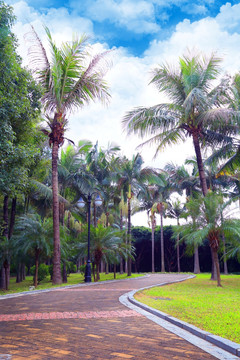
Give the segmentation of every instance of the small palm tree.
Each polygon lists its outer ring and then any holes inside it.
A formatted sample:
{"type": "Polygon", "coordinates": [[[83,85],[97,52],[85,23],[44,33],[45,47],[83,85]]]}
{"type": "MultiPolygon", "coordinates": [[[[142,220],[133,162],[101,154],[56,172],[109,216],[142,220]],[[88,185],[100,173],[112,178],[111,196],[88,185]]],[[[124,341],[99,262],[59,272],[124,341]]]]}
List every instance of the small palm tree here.
{"type": "MultiPolygon", "coordinates": [[[[100,264],[103,259],[106,262],[113,261],[113,262],[117,261],[117,256],[118,254],[123,256],[123,254],[130,255],[129,247],[124,246],[120,246],[123,241],[121,232],[111,227],[105,227],[101,224],[97,224],[99,225],[96,227],[91,226],[90,235],[91,233],[91,257],[93,260],[94,265],[96,265],[96,270],[97,274],[96,278],[97,282],[100,278],[99,271],[100,273],[100,264]]],[[[87,226],[80,235],[80,241],[77,247],[79,253],[83,255],[87,253],[88,233],[87,226]]]]}
{"type": "Polygon", "coordinates": [[[62,282],[61,274],[59,218],[58,177],[58,155],[59,147],[63,144],[66,127],[68,123],[67,114],[76,108],[80,108],[92,100],[96,99],[105,100],[109,98],[108,89],[103,79],[104,74],[102,61],[106,55],[106,53],[99,54],[90,59],[88,50],[86,46],[88,38],[85,35],[80,38],[74,38],[72,42],[63,43],[59,49],[54,41],[48,28],[45,28],[49,43],[51,54],[51,60],[49,60],[45,49],[34,29],[32,27],[32,33],[35,47],[30,48],[31,58],[36,69],[37,78],[43,89],[42,102],[44,106],[45,115],[49,129],[43,132],[49,137],[49,143],[52,148],[52,180],[53,202],[53,223],[54,243],[53,266],[53,284],[57,284],[62,282]]]}
{"type": "Polygon", "coordinates": [[[200,245],[204,239],[208,239],[211,250],[212,248],[213,259],[217,272],[217,285],[221,287],[220,270],[218,256],[218,252],[220,245],[221,237],[222,233],[226,239],[233,237],[240,239],[240,221],[235,219],[223,219],[222,213],[229,205],[229,201],[225,203],[222,195],[209,191],[205,197],[199,197],[199,198],[190,200],[186,205],[190,214],[193,214],[193,222],[177,227],[176,231],[180,232],[182,239],[188,243],[200,245]]]}
{"type": "Polygon", "coordinates": [[[19,250],[25,254],[29,253],[33,255],[35,260],[35,265],[34,286],[37,287],[38,281],[38,271],[40,259],[41,255],[49,256],[52,250],[52,219],[46,219],[42,220],[41,216],[37,214],[28,214],[18,218],[15,228],[15,234],[13,238],[14,247],[17,252],[19,250]]]}

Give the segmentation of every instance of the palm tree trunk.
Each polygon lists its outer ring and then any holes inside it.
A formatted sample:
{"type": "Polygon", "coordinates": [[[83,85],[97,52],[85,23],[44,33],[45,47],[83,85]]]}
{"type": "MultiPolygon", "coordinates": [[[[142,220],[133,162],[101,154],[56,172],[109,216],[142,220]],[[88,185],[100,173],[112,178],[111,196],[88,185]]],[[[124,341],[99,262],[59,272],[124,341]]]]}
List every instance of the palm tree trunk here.
{"type": "MultiPolygon", "coordinates": [[[[2,235],[6,238],[7,242],[9,239],[8,222],[9,224],[8,211],[8,203],[9,199],[8,195],[6,195],[4,196],[3,213],[3,231],[2,235]]],[[[3,255],[4,257],[4,270],[5,276],[4,274],[5,280],[4,288],[7,290],[8,290],[9,279],[10,275],[9,270],[8,272],[9,267],[8,256],[9,258],[8,250],[5,251],[7,252],[3,255]]]]}
{"type": "Polygon", "coordinates": [[[211,276],[210,280],[217,281],[217,272],[216,265],[214,259],[213,251],[211,247],[211,251],[212,267],[211,276]]]}
{"type": "MultiPolygon", "coordinates": [[[[131,248],[131,199],[128,198],[128,233],[127,231],[128,237],[128,241],[131,248]]],[[[132,265],[132,261],[130,257],[128,259],[128,273],[127,271],[128,276],[131,276],[132,272],[131,269],[132,265]]]]}
{"type": "Polygon", "coordinates": [[[198,274],[200,273],[200,269],[199,256],[198,246],[195,246],[194,253],[194,274],[198,274]]]}
{"type": "Polygon", "coordinates": [[[205,172],[204,169],[202,157],[198,134],[196,133],[195,133],[191,136],[193,137],[193,141],[195,152],[196,155],[198,168],[200,181],[201,186],[203,195],[206,196],[206,195],[208,191],[207,185],[205,172]]]}
{"type": "Polygon", "coordinates": [[[3,289],[4,291],[6,282],[5,279],[5,270],[3,265],[0,271],[1,271],[1,276],[0,289],[3,289]]]}
{"type": "Polygon", "coordinates": [[[216,267],[217,277],[217,286],[219,287],[223,286],[221,284],[220,273],[220,269],[218,256],[218,252],[216,248],[211,249],[213,250],[213,254],[214,262],[216,267]]]}
{"type": "Polygon", "coordinates": [[[164,244],[163,227],[163,213],[161,209],[160,215],[161,231],[161,272],[165,272],[165,268],[164,253],[164,244]]]}
{"type": "MultiPolygon", "coordinates": [[[[179,249],[180,251],[179,246],[179,233],[177,236],[177,271],[180,272],[181,272],[180,265],[180,253],[179,249]]],[[[177,218],[177,223],[178,227],[180,225],[179,222],[179,218],[177,218]]]]}
{"type": "Polygon", "coordinates": [[[114,279],[116,279],[116,264],[114,264],[114,279]]]}
{"type": "Polygon", "coordinates": [[[59,210],[58,187],[58,143],[55,139],[52,146],[52,183],[53,205],[53,235],[54,239],[53,264],[53,273],[52,284],[62,284],[61,269],[61,264],[60,241],[59,218],[59,210]]]}
{"type": "MultiPolygon", "coordinates": [[[[198,133],[197,132],[192,134],[194,147],[197,160],[198,169],[199,173],[200,182],[203,194],[205,197],[208,191],[206,179],[201,152],[198,133]]],[[[211,278],[214,278],[214,262],[213,260],[212,272],[211,278]]],[[[211,247],[211,253],[212,259],[214,259],[213,249],[211,247]]]]}
{"type": "Polygon", "coordinates": [[[100,279],[100,273],[99,269],[100,267],[100,263],[98,262],[96,262],[96,281],[99,281],[100,279]]]}
{"type": "Polygon", "coordinates": [[[155,271],[154,256],[154,224],[152,219],[152,273],[156,272],[155,271]]]}
{"type": "Polygon", "coordinates": [[[17,199],[16,197],[12,199],[11,214],[9,228],[9,235],[8,233],[9,239],[11,239],[13,232],[15,221],[16,211],[16,207],[17,199]]]}
{"type": "Polygon", "coordinates": [[[34,284],[35,288],[37,287],[38,283],[38,276],[39,260],[39,256],[40,252],[39,249],[36,249],[35,252],[35,269],[34,284]]]}

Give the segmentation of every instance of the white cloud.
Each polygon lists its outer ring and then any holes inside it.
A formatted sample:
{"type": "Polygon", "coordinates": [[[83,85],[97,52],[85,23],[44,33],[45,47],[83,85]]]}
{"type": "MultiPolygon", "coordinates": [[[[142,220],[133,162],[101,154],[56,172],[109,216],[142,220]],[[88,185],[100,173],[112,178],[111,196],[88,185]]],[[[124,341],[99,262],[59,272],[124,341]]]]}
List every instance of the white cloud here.
{"type": "Polygon", "coordinates": [[[221,28],[232,32],[239,32],[240,26],[240,4],[238,4],[231,6],[231,3],[227,3],[221,7],[220,11],[221,12],[217,15],[216,20],[219,24],[221,28]]]}
{"type": "MultiPolygon", "coordinates": [[[[136,33],[148,33],[150,34],[155,33],[161,29],[156,23],[155,18],[154,8],[151,2],[143,0],[122,0],[118,1],[112,0],[97,0],[95,1],[90,1],[85,11],[86,15],[91,19],[100,22],[109,21],[109,22],[127,29],[136,33]]],[[[75,8],[75,11],[81,11],[81,3],[75,0],[71,1],[71,6],[75,8]]]]}
{"type": "MultiPolygon", "coordinates": [[[[112,98],[109,107],[105,108],[99,103],[92,104],[82,109],[69,117],[69,129],[67,136],[76,142],[80,139],[86,138],[93,141],[99,140],[99,144],[103,146],[112,141],[118,143],[130,158],[135,151],[136,146],[140,144],[141,140],[133,136],[127,138],[123,132],[121,120],[126,112],[137,106],[149,106],[166,101],[153,86],[148,85],[150,78],[150,70],[159,63],[166,62],[176,62],[186,49],[195,47],[207,54],[217,50],[220,55],[224,55],[223,68],[233,73],[239,70],[239,50],[240,37],[239,33],[231,33],[226,30],[225,22],[240,8],[227,5],[221,8],[221,13],[215,18],[209,17],[193,23],[187,20],[179,23],[170,38],[162,41],[154,40],[142,58],[132,56],[123,48],[116,49],[113,56],[113,65],[106,77],[111,89],[112,98]]],[[[70,39],[73,31],[81,33],[84,29],[87,33],[92,32],[92,23],[87,19],[81,18],[75,14],[71,14],[65,9],[51,9],[41,14],[29,6],[23,1],[19,1],[14,5],[18,18],[18,22],[15,28],[18,36],[26,31],[26,18],[34,23],[41,36],[43,36],[41,23],[47,24],[53,32],[54,38],[63,40],[70,39]]],[[[157,167],[163,167],[166,162],[173,161],[179,164],[183,163],[185,157],[192,155],[192,144],[187,144],[174,147],[160,154],[155,162],[151,162],[155,148],[143,148],[141,151],[147,164],[152,164],[157,167]]],[[[95,51],[102,51],[108,48],[106,44],[94,44],[95,51]]],[[[130,6],[125,12],[125,16],[135,16],[130,6]]],[[[121,0],[119,4],[127,4],[131,2],[121,0]]],[[[147,13],[148,17],[152,16],[150,7],[147,13]]],[[[147,2],[139,2],[143,5],[147,2]]],[[[234,19],[237,21],[237,14],[234,19]]],[[[23,52],[24,45],[21,48],[23,52]]]]}
{"type": "MultiPolygon", "coordinates": [[[[48,26],[50,30],[53,34],[54,40],[58,43],[71,40],[74,33],[80,34],[85,33],[93,37],[93,25],[90,20],[68,12],[67,8],[61,8],[57,9],[53,8],[47,9],[43,12],[40,12],[30,6],[24,1],[18,1],[12,4],[18,22],[14,25],[13,30],[16,34],[19,40],[19,46],[18,51],[25,60],[27,57],[27,48],[24,37],[30,30],[30,23],[32,24],[42,40],[45,38],[44,26],[48,26]]],[[[26,61],[24,63],[26,66],[26,61]]],[[[45,40],[44,44],[46,44],[45,40]]]]}

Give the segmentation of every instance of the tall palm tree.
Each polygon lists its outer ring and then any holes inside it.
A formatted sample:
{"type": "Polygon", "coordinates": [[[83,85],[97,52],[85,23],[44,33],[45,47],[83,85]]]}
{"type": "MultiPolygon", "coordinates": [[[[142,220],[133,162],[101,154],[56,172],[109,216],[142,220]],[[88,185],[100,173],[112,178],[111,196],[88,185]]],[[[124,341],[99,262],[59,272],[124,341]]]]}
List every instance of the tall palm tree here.
{"type": "Polygon", "coordinates": [[[90,59],[87,50],[87,37],[74,38],[72,42],[63,43],[61,47],[57,47],[48,28],[45,28],[49,43],[51,54],[51,59],[49,59],[41,41],[32,27],[32,37],[35,46],[30,49],[30,55],[33,63],[37,68],[36,72],[38,81],[42,85],[43,91],[42,101],[49,130],[45,130],[45,134],[49,137],[49,143],[52,148],[52,179],[53,201],[53,218],[54,240],[53,271],[53,284],[61,283],[60,250],[59,213],[58,186],[58,153],[59,147],[64,143],[64,135],[68,121],[67,116],[73,109],[80,108],[90,101],[96,99],[104,100],[109,98],[108,90],[103,78],[105,73],[103,70],[103,60],[107,52],[99,54],[90,59]]]}
{"type": "MultiPolygon", "coordinates": [[[[180,218],[184,211],[184,206],[179,199],[175,199],[177,200],[170,202],[167,211],[167,217],[169,217],[177,220],[177,226],[181,225],[180,224],[180,218]]],[[[180,265],[180,261],[179,242],[179,234],[177,234],[176,242],[177,256],[177,271],[180,272],[181,270],[180,265]]]]}
{"type": "MultiPolygon", "coordinates": [[[[123,195],[126,200],[127,198],[128,208],[128,227],[127,232],[129,240],[129,244],[131,247],[131,215],[132,211],[131,207],[131,203],[133,196],[137,197],[142,189],[143,190],[145,185],[154,181],[156,182],[160,181],[155,170],[149,167],[142,168],[143,160],[139,153],[134,155],[130,161],[124,157],[118,166],[119,166],[118,181],[117,180],[119,190],[123,190],[123,195]]],[[[128,276],[131,276],[132,270],[131,271],[132,263],[130,256],[128,262],[128,276]]]]}
{"type": "Polygon", "coordinates": [[[195,153],[197,160],[198,171],[203,195],[206,196],[208,190],[201,149],[202,144],[224,143],[228,134],[235,134],[239,131],[234,117],[240,113],[234,109],[228,108],[222,106],[226,98],[226,94],[229,88],[229,81],[223,78],[217,86],[213,86],[220,72],[219,65],[221,61],[214,53],[208,59],[201,54],[191,55],[192,54],[179,58],[179,68],[175,69],[166,64],[154,69],[151,83],[155,85],[159,91],[164,93],[169,97],[172,102],[160,104],[146,108],[142,107],[134,109],[126,114],[124,120],[128,133],[136,133],[142,137],[148,135],[152,136],[143,144],[153,143],[157,144],[156,154],[162,149],[169,145],[175,144],[181,141],[185,141],[188,136],[192,138],[195,153]]]}

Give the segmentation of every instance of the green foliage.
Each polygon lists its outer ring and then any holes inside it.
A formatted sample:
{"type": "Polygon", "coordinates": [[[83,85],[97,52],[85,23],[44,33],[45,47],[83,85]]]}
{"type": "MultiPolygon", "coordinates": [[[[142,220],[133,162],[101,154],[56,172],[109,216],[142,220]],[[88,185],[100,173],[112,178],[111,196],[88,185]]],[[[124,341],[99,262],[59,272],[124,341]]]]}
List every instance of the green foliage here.
{"type": "Polygon", "coordinates": [[[27,185],[29,168],[33,163],[38,152],[37,148],[39,141],[36,135],[37,131],[36,126],[40,112],[40,106],[39,99],[41,94],[40,89],[35,83],[30,73],[21,67],[21,60],[16,51],[16,41],[10,29],[15,19],[12,12],[12,8],[0,1],[0,46],[1,50],[0,67],[0,175],[0,191],[9,194],[16,194],[17,191],[24,191],[27,185]]]}
{"type": "MultiPolygon", "coordinates": [[[[40,264],[38,268],[38,283],[39,283],[45,279],[49,274],[49,269],[48,265],[44,264],[40,264]]],[[[30,268],[30,274],[33,275],[33,280],[34,282],[35,270],[36,272],[36,267],[35,265],[30,268]]]]}
{"type": "Polygon", "coordinates": [[[74,265],[74,263],[70,261],[69,263],[68,261],[68,269],[69,273],[77,273],[77,267],[75,263],[74,265]]]}

